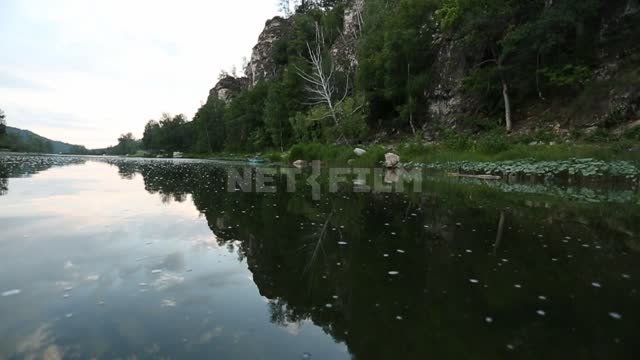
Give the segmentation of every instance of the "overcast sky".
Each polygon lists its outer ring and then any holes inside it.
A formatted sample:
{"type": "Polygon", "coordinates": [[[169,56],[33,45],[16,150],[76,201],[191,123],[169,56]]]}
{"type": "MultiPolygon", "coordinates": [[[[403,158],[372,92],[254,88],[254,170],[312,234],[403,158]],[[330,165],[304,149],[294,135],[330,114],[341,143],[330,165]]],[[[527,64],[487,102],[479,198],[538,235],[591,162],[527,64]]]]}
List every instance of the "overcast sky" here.
{"type": "Polygon", "coordinates": [[[131,132],[140,138],[146,121],[159,118],[162,112],[185,113],[190,119],[214,85],[221,70],[230,70],[234,64],[240,70],[243,57],[249,57],[266,20],[277,14],[276,0],[104,0],[0,0],[0,108],[6,112],[8,125],[31,130],[48,138],[95,148],[114,145],[120,133],[131,132]]]}

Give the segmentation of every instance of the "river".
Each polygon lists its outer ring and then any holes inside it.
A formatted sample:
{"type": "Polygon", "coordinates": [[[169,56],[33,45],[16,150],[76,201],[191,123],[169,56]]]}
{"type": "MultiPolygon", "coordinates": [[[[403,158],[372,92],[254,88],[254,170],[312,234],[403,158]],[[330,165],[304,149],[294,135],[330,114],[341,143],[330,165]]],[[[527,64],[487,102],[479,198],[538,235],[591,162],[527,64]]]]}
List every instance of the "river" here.
{"type": "Polygon", "coordinates": [[[295,188],[278,168],[261,184],[245,190],[229,183],[241,164],[188,160],[143,160],[103,157],[77,157],[0,154],[0,359],[418,359],[568,359],[635,359],[640,353],[640,196],[637,189],[611,187],[583,188],[549,184],[524,184],[429,177],[422,180],[420,191],[408,186],[402,191],[360,191],[344,184],[331,191],[314,192],[303,171],[295,188]]]}

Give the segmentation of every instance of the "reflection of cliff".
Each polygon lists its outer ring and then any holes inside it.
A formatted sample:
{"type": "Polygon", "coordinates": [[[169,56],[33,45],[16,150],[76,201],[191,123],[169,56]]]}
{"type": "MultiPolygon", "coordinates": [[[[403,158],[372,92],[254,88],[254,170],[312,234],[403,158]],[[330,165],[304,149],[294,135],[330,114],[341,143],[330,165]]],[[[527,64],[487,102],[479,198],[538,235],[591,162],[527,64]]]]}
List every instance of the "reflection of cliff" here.
{"type": "MultiPolygon", "coordinates": [[[[133,164],[125,173],[142,173],[147,191],[179,199],[190,193],[196,207],[206,218],[221,245],[236,243],[240,258],[245,258],[260,293],[269,299],[272,322],[283,324],[309,319],[337,340],[346,343],[355,359],[490,358],[500,358],[508,345],[526,346],[532,358],[560,358],[576,352],[591,353],[591,348],[585,348],[585,337],[602,341],[600,334],[609,332],[614,325],[602,322],[602,306],[613,305],[631,319],[637,314],[636,303],[622,283],[610,281],[608,290],[597,297],[583,296],[585,284],[602,276],[603,269],[618,275],[633,268],[638,255],[627,242],[637,243],[640,226],[635,220],[640,209],[635,205],[597,205],[569,204],[536,195],[507,194],[485,188],[436,183],[427,187],[429,191],[421,195],[340,193],[326,195],[316,203],[307,192],[287,193],[280,182],[281,191],[272,194],[226,192],[226,168],[203,164],[142,162],[133,164]],[[535,313],[543,305],[549,314],[549,322],[544,322],[535,313]],[[538,303],[538,294],[553,300],[546,304],[538,303]],[[524,289],[516,291],[514,284],[522,285],[524,289]],[[478,279],[476,286],[469,279],[478,279]]],[[[635,339],[622,338],[618,351],[627,351],[635,339]]],[[[636,324],[617,334],[633,334],[640,330],[636,324]]]]}

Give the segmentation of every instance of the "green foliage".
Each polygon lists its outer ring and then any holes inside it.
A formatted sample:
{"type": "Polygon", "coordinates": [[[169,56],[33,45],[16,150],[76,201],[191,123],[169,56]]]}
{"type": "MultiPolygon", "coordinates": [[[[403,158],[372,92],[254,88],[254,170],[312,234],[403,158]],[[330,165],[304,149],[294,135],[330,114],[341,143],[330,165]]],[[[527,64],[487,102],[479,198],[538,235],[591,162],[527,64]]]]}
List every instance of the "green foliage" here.
{"type": "Polygon", "coordinates": [[[585,85],[592,77],[592,72],[590,68],[586,66],[575,65],[571,64],[566,64],[565,66],[558,68],[552,68],[546,67],[540,70],[540,73],[546,78],[549,85],[558,87],[579,88],[585,85]]]}
{"type": "MultiPolygon", "coordinates": [[[[173,116],[167,113],[163,113],[159,121],[150,121],[146,124],[141,144],[146,150],[166,152],[171,153],[175,151],[187,151],[194,142],[195,133],[194,124],[187,121],[185,116],[181,114],[173,116]]],[[[138,150],[133,146],[130,137],[122,135],[119,140],[119,144],[116,146],[115,153],[120,155],[127,154],[131,154],[138,150]]]]}
{"type": "Polygon", "coordinates": [[[625,130],[624,136],[626,139],[640,141],[640,126],[636,126],[636,127],[630,129],[626,131],[625,130]]]}
{"type": "Polygon", "coordinates": [[[340,120],[339,125],[331,128],[333,133],[329,139],[339,139],[340,136],[344,136],[349,143],[357,142],[362,140],[366,137],[368,130],[366,119],[367,119],[367,107],[363,99],[359,98],[357,99],[349,97],[337,106],[337,112],[340,120]]]}
{"type": "Polygon", "coordinates": [[[311,143],[323,141],[325,137],[325,129],[328,125],[327,109],[323,106],[317,106],[312,108],[308,113],[298,113],[289,120],[293,131],[295,141],[299,143],[311,143]]]}
{"type": "Polygon", "coordinates": [[[447,129],[444,134],[444,139],[443,143],[444,143],[446,147],[452,150],[470,150],[473,144],[471,139],[468,135],[464,133],[458,132],[452,129],[447,129]]]}
{"type": "Polygon", "coordinates": [[[423,101],[424,89],[428,83],[433,56],[432,44],[435,27],[432,15],[436,7],[436,2],[429,0],[401,0],[394,2],[382,0],[365,1],[364,26],[359,41],[357,80],[358,90],[366,94],[366,100],[370,105],[370,119],[380,120],[382,125],[393,126],[408,126],[408,119],[415,110],[417,102],[423,101]]]}
{"type": "Polygon", "coordinates": [[[225,110],[225,104],[222,100],[215,98],[210,98],[198,111],[195,115],[193,121],[197,130],[195,144],[191,150],[197,152],[217,152],[223,150],[226,133],[224,118],[225,110]]]}
{"type": "Polygon", "coordinates": [[[3,110],[1,108],[0,110],[0,137],[6,134],[6,116],[3,110]]]}
{"type": "MultiPolygon", "coordinates": [[[[608,4],[603,0],[516,1],[512,0],[365,0],[362,22],[355,25],[355,39],[344,33],[343,19],[346,0],[304,0],[293,14],[290,10],[282,34],[275,42],[271,60],[276,66],[269,78],[243,90],[227,103],[211,96],[200,108],[192,120],[167,116],[147,124],[142,142],[143,148],[154,151],[202,153],[283,151],[297,144],[351,144],[366,142],[368,135],[383,130],[401,134],[427,126],[437,128],[439,124],[428,124],[432,79],[449,75],[447,71],[435,72],[435,60],[448,42],[461,50],[460,59],[467,70],[462,89],[474,110],[473,123],[466,121],[462,129],[482,132],[483,136],[471,136],[459,129],[443,131],[442,146],[409,148],[403,151],[423,151],[417,157],[471,156],[489,158],[504,156],[526,156],[532,149],[522,145],[533,141],[558,142],[557,136],[544,130],[527,136],[509,135],[496,129],[504,115],[503,85],[507,85],[514,115],[521,115],[519,107],[541,97],[551,98],[552,92],[575,96],[572,106],[593,112],[594,98],[606,97],[612,84],[592,80],[592,70],[598,67],[595,43],[599,35],[600,11],[608,4]],[[334,70],[330,83],[335,86],[330,95],[334,107],[309,95],[310,82],[300,74],[313,74],[308,48],[320,47],[324,71],[334,70]],[[356,46],[355,59],[343,57],[335,59],[334,49],[341,53],[344,47],[356,46]],[[321,44],[315,34],[318,28],[322,29],[321,44]]],[[[629,118],[629,109],[614,106],[605,120],[607,126],[614,126],[629,118]]],[[[307,155],[350,159],[350,150],[332,154],[313,145],[303,145],[307,155]]],[[[597,133],[589,140],[600,142],[611,140],[608,135],[597,133]]],[[[554,150],[536,148],[544,156],[555,156],[554,150]]],[[[556,120],[553,113],[539,122],[556,120]]],[[[628,83],[638,83],[634,72],[628,83]]]]}
{"type": "Polygon", "coordinates": [[[288,118],[288,110],[284,101],[285,94],[282,84],[276,83],[270,87],[265,103],[264,118],[265,126],[265,130],[271,144],[283,151],[288,144],[291,134],[291,127],[288,118]]]}
{"type": "Polygon", "coordinates": [[[505,131],[501,129],[496,129],[486,134],[482,137],[476,142],[476,149],[482,153],[487,154],[496,154],[504,151],[508,149],[510,144],[507,139],[507,135],[505,131]]]}

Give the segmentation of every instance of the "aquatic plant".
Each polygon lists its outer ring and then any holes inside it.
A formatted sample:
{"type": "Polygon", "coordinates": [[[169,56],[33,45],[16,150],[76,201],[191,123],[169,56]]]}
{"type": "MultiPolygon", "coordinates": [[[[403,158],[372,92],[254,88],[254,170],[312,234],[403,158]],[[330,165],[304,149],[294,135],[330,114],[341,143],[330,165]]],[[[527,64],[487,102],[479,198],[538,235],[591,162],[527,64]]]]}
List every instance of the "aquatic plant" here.
{"type": "Polygon", "coordinates": [[[574,159],[555,161],[543,161],[537,162],[531,159],[495,162],[479,162],[465,161],[416,165],[424,168],[444,170],[472,174],[486,174],[506,176],[531,176],[548,178],[561,177],[580,177],[593,178],[610,177],[619,179],[636,180],[640,179],[640,168],[629,161],[605,161],[587,158],[585,159],[574,159]]]}

